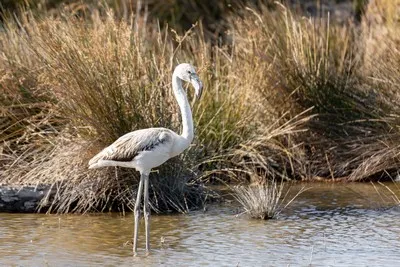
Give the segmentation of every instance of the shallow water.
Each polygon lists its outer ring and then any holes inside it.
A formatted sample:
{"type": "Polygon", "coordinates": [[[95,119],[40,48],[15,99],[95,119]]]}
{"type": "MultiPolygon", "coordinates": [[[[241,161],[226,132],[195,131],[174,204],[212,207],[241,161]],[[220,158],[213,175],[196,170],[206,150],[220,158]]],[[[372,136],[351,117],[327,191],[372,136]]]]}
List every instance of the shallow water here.
{"type": "MultiPolygon", "coordinates": [[[[239,211],[237,204],[229,201],[223,204],[214,204],[209,206],[206,212],[198,211],[185,215],[152,215],[151,228],[151,237],[152,253],[146,257],[144,251],[143,221],[140,230],[139,257],[132,257],[133,214],[123,216],[118,214],[90,215],[0,214],[0,266],[188,266],[303,266],[307,265],[320,266],[398,266],[400,262],[400,209],[395,203],[389,190],[380,185],[362,184],[304,184],[311,189],[301,194],[276,220],[262,221],[250,219],[245,216],[235,216],[239,211]]],[[[400,196],[400,185],[391,184],[390,189],[400,196]]],[[[296,185],[291,190],[294,194],[302,185],[296,185]]]]}

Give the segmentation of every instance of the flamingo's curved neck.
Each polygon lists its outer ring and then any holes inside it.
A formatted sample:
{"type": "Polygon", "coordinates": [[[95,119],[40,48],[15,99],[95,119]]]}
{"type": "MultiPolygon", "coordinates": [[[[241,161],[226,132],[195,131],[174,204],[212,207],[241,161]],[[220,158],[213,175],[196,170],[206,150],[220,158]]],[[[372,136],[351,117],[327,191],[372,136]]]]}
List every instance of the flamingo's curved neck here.
{"type": "Polygon", "coordinates": [[[189,143],[193,140],[194,135],[194,131],[192,114],[188,100],[186,94],[183,89],[182,86],[182,80],[177,76],[175,72],[174,73],[172,79],[172,86],[174,94],[180,108],[182,119],[182,126],[183,124],[182,132],[181,136],[186,139],[187,139],[189,143]]]}

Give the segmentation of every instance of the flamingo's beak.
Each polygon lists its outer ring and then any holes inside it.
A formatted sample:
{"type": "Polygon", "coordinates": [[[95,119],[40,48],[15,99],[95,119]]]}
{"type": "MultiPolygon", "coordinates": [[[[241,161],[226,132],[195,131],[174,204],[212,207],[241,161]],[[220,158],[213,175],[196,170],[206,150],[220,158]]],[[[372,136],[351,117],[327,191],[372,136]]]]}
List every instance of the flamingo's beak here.
{"type": "Polygon", "coordinates": [[[190,81],[193,86],[195,90],[195,94],[198,101],[201,97],[202,93],[203,85],[201,81],[197,75],[192,75],[190,81]]]}

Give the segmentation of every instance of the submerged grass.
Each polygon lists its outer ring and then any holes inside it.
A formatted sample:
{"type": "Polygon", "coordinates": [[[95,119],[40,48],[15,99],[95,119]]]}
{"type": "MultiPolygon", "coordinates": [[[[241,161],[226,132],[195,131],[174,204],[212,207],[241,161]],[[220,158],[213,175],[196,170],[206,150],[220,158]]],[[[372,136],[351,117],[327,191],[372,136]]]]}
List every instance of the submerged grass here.
{"type": "MultiPolygon", "coordinates": [[[[110,9],[96,8],[81,15],[68,8],[39,15],[24,10],[20,15],[4,16],[4,31],[0,31],[0,101],[1,105],[0,148],[0,183],[28,185],[49,184],[57,193],[43,200],[42,207],[54,212],[78,212],[132,209],[138,179],[136,171],[117,168],[87,170],[87,161],[102,148],[127,132],[146,127],[166,127],[180,132],[180,116],[170,88],[172,69],[180,62],[190,62],[198,68],[205,90],[202,101],[192,104],[197,138],[186,153],[164,165],[151,174],[151,200],[154,211],[174,211],[185,212],[201,204],[205,196],[204,184],[221,179],[225,181],[236,180],[266,184],[272,176],[280,180],[340,179],[353,181],[382,179],[394,175],[399,167],[400,138],[398,97],[400,53],[398,49],[398,12],[388,8],[387,1],[374,1],[366,7],[361,25],[350,23],[335,24],[329,17],[304,18],[278,3],[273,10],[264,7],[259,11],[248,8],[231,17],[227,24],[231,26],[225,37],[230,43],[214,45],[206,40],[202,24],[195,25],[184,34],[148,21],[144,15],[120,17],[110,9]],[[378,26],[373,17],[381,12],[390,17],[378,26]]],[[[258,190],[243,189],[240,194],[266,210],[268,194],[279,195],[265,187],[258,190]]]]}

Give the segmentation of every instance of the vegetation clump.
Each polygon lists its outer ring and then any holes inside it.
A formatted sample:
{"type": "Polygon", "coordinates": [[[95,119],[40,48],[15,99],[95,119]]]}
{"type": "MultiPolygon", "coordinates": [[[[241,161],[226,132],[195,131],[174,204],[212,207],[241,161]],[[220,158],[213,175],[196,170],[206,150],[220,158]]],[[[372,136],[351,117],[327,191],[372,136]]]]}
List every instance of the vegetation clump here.
{"type": "Polygon", "coordinates": [[[291,204],[294,199],[300,194],[306,190],[303,188],[294,196],[289,200],[286,198],[291,190],[284,185],[283,181],[279,182],[274,179],[261,183],[259,183],[246,186],[243,185],[234,187],[233,191],[233,195],[235,198],[241,205],[244,209],[244,213],[248,214],[252,218],[265,220],[277,218],[284,209],[291,204]]]}

